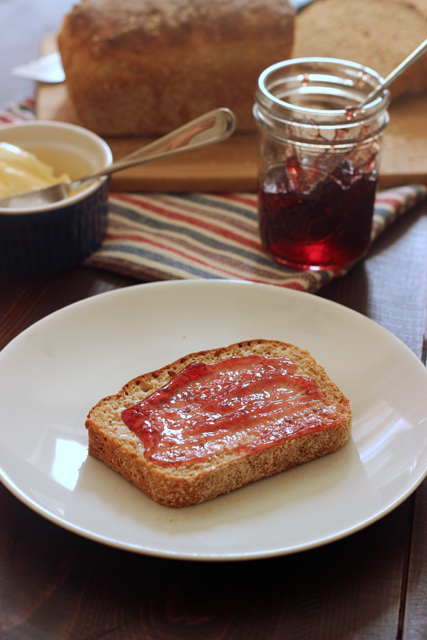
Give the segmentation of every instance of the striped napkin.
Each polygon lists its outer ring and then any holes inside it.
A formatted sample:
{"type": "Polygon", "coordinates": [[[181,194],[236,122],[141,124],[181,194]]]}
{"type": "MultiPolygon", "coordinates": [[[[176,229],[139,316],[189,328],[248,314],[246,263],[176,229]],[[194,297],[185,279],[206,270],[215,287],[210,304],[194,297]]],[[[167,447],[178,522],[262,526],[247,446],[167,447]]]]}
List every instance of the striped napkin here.
{"type": "MultiPolygon", "coordinates": [[[[142,281],[150,281],[199,278],[245,280],[276,285],[314,293],[334,278],[345,274],[347,270],[310,272],[296,271],[277,264],[263,250],[259,236],[257,217],[257,196],[251,193],[203,194],[198,193],[180,194],[151,194],[110,193],[107,236],[100,249],[85,261],[85,265],[104,269],[130,276],[142,281]]],[[[427,197],[427,185],[416,185],[390,189],[377,194],[371,238],[371,243],[395,220],[427,197]]],[[[0,127],[35,118],[35,99],[29,99],[0,113],[0,127]]],[[[312,0],[296,0],[304,5],[312,0]]]]}
{"type": "MultiPolygon", "coordinates": [[[[113,271],[144,281],[152,281],[202,278],[242,280],[271,284],[314,293],[337,276],[344,275],[346,270],[312,272],[298,271],[278,265],[265,253],[260,242],[257,219],[257,195],[252,193],[206,194],[198,193],[170,194],[152,193],[146,194],[110,193],[107,235],[100,249],[85,261],[85,265],[113,271]]],[[[371,242],[395,220],[427,196],[427,186],[417,185],[391,189],[378,193],[376,200],[371,242]]]]}

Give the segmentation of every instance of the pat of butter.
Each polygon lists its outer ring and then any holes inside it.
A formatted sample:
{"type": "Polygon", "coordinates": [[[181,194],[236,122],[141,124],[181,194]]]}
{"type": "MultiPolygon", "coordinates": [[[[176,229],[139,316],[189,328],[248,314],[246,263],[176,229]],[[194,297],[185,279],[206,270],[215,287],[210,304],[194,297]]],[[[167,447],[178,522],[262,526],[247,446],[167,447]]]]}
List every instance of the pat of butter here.
{"type": "Polygon", "coordinates": [[[26,151],[14,145],[4,142],[0,142],[0,198],[5,198],[26,192],[44,188],[55,184],[69,180],[69,176],[65,174],[55,178],[53,168],[40,160],[32,153],[26,151]]]}

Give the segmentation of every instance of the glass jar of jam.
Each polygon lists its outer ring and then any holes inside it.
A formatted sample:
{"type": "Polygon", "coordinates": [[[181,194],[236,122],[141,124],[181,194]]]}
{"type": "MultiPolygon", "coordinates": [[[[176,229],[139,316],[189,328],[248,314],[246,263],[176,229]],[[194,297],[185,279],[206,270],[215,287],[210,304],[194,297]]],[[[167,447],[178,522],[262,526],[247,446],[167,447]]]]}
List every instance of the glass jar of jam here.
{"type": "Polygon", "coordinates": [[[389,120],[387,109],[391,98],[387,90],[361,110],[356,107],[383,79],[373,70],[352,62],[325,58],[300,58],[278,63],[266,69],[259,78],[254,111],[259,131],[259,222],[261,238],[266,249],[277,262],[301,270],[337,270],[350,268],[369,248],[382,135],[389,120]]]}

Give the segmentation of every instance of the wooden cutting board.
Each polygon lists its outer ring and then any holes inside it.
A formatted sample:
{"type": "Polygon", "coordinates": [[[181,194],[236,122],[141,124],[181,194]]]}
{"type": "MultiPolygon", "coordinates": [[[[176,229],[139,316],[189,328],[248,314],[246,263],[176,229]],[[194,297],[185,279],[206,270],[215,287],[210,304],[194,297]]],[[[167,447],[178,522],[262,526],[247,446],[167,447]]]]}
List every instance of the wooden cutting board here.
{"type": "MultiPolygon", "coordinates": [[[[182,191],[254,191],[257,187],[257,134],[235,134],[232,138],[220,144],[125,170],[112,176],[112,189],[126,191],[161,191],[165,192],[182,191]]],[[[380,187],[385,188],[398,185],[422,183],[427,185],[427,93],[417,96],[402,97],[390,107],[390,123],[384,135],[380,174],[380,187]]],[[[38,119],[61,121],[79,124],[68,96],[66,83],[51,85],[39,83],[37,99],[37,115],[38,119]]],[[[150,142],[155,138],[127,137],[123,138],[106,138],[115,161],[150,142]]],[[[56,50],[55,36],[49,35],[42,42],[42,55],[46,55],[56,50]]]]}

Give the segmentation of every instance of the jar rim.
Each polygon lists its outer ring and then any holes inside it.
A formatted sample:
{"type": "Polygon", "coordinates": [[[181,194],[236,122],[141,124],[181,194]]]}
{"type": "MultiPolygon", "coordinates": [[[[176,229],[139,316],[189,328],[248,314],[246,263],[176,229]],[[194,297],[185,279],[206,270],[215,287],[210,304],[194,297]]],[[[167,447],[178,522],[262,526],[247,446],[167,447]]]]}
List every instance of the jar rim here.
{"type": "Polygon", "coordinates": [[[354,109],[350,118],[353,122],[371,117],[387,108],[390,101],[389,91],[385,90],[373,101],[364,106],[362,110],[357,110],[357,103],[352,105],[351,102],[359,97],[359,101],[365,97],[380,84],[384,83],[382,76],[370,68],[361,64],[336,58],[318,57],[307,57],[285,60],[272,65],[264,70],[259,76],[256,100],[260,106],[269,110],[270,114],[277,118],[286,120],[290,117],[301,122],[315,122],[325,124],[343,120],[349,120],[349,109],[354,109]],[[326,103],[335,100],[344,104],[341,108],[315,108],[292,102],[282,98],[287,97],[292,87],[299,96],[300,101],[315,96],[326,103]],[[350,100],[349,104],[345,104],[346,99],[350,100]],[[281,92],[282,96],[276,94],[281,92]]]}

